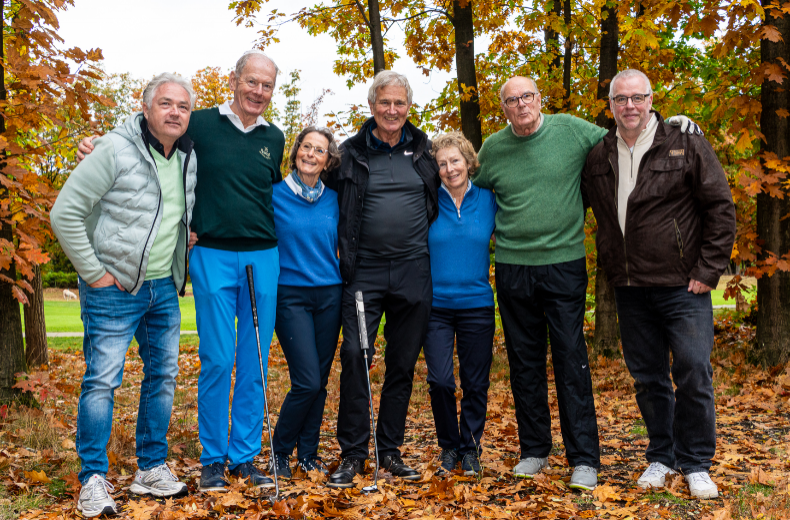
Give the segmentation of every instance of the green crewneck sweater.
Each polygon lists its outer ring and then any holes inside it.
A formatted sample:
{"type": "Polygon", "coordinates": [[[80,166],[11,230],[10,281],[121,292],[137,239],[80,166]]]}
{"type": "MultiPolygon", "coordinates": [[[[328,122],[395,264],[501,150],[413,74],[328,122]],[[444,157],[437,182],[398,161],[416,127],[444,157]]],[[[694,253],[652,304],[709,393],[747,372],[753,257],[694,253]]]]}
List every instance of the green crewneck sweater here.
{"type": "Polygon", "coordinates": [[[580,189],[581,173],[589,152],[607,134],[606,130],[579,118],[565,114],[544,115],[544,121],[537,132],[525,137],[515,135],[510,125],[488,138],[479,152],[480,169],[472,181],[479,187],[494,190],[498,207],[496,218],[496,262],[533,266],[558,263],[576,260],[585,256],[584,239],[584,212],[580,189]]]}
{"type": "Polygon", "coordinates": [[[229,251],[252,251],[270,249],[277,245],[273,217],[272,198],[273,184],[282,180],[280,169],[284,146],[284,136],[281,130],[272,124],[259,126],[247,133],[242,132],[225,116],[220,115],[218,107],[192,112],[187,133],[193,141],[197,160],[197,182],[192,228],[197,233],[200,246],[229,251]]]}

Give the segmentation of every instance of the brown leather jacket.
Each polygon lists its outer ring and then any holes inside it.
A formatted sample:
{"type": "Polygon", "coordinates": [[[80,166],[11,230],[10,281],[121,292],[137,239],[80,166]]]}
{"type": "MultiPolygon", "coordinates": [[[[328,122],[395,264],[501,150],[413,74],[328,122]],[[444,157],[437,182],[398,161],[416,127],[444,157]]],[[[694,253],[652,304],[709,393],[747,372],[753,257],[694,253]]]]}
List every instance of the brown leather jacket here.
{"type": "Polygon", "coordinates": [[[626,232],[624,237],[618,222],[617,195],[619,176],[616,128],[612,129],[589,154],[582,175],[582,190],[585,206],[592,208],[598,224],[596,243],[599,260],[613,286],[685,286],[693,279],[715,288],[730,259],[736,229],[734,204],[726,176],[711,146],[703,136],[687,134],[665,123],[659,113],[655,112],[659,119],[659,124],[652,144],[640,163],[636,185],[628,200],[626,219],[626,232]]]}

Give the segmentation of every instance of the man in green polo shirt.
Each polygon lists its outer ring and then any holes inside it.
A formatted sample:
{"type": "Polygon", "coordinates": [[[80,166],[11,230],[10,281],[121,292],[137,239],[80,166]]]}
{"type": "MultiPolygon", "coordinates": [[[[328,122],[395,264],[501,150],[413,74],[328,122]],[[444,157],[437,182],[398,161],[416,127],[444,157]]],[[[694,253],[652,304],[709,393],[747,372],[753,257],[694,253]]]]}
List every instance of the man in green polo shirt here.
{"type": "MultiPolygon", "coordinates": [[[[485,140],[479,154],[480,170],[472,181],[479,187],[494,190],[499,209],[496,216],[496,288],[508,356],[522,458],[513,471],[516,477],[531,478],[547,465],[547,458],[552,446],[551,425],[546,372],[547,332],[551,345],[562,435],[569,464],[575,468],[569,484],[571,488],[590,490],[597,486],[597,469],[600,465],[598,436],[590,372],[583,329],[587,281],[584,241],[584,211],[580,187],[581,175],[588,153],[606,135],[607,130],[568,114],[541,114],[541,96],[533,78],[513,77],[503,85],[500,92],[501,107],[511,124],[485,140]]],[[[680,115],[674,122],[692,133],[700,129],[680,115]]]]}

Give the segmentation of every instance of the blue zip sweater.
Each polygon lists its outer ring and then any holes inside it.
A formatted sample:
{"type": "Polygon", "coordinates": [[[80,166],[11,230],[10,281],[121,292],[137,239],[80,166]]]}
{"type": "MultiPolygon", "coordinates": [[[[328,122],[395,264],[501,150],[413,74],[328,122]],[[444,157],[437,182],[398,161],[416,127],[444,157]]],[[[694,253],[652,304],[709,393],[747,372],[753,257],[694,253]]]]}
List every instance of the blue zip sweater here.
{"type": "Polygon", "coordinates": [[[278,240],[280,267],[279,284],[293,286],[328,286],[342,283],[339,270],[337,229],[339,216],[337,193],[326,187],[321,197],[315,203],[310,203],[293,193],[285,181],[273,185],[273,201],[275,232],[278,240]]]}
{"type": "Polygon", "coordinates": [[[461,309],[488,307],[494,305],[493,291],[489,283],[489,241],[495,227],[495,216],[497,209],[494,194],[489,190],[472,186],[466,194],[459,211],[446,189],[439,188],[439,212],[437,220],[431,225],[429,232],[429,246],[433,287],[433,306],[438,308],[461,309]]]}

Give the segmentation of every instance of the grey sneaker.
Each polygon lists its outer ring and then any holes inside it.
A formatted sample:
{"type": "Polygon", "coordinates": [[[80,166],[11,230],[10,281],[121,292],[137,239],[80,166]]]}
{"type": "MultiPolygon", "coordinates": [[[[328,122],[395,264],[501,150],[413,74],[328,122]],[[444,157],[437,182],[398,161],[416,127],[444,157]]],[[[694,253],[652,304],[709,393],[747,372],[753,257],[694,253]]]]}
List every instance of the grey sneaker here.
{"type": "Polygon", "coordinates": [[[114,486],[108,482],[100,475],[95,474],[90,477],[86,483],[82,485],[78,502],[77,507],[84,517],[95,517],[101,515],[117,515],[117,509],[116,504],[110,493],[114,491],[114,486]]]}
{"type": "Polygon", "coordinates": [[[597,471],[594,467],[580,465],[575,467],[569,485],[570,488],[591,491],[597,486],[597,471]]]}
{"type": "Polygon", "coordinates": [[[696,498],[705,499],[712,499],[718,497],[718,492],[717,485],[711,480],[709,474],[706,472],[702,471],[685,475],[685,478],[689,486],[690,494],[696,498]]]}
{"type": "Polygon", "coordinates": [[[637,485],[644,489],[659,488],[664,487],[667,475],[674,475],[675,471],[660,462],[652,462],[637,481],[637,485]]]}
{"type": "Polygon", "coordinates": [[[513,473],[515,477],[532,479],[537,473],[548,465],[548,458],[540,458],[530,457],[521,459],[519,463],[513,468],[513,473]]]}
{"type": "Polygon", "coordinates": [[[140,495],[148,494],[158,497],[178,497],[185,496],[188,492],[187,485],[178,480],[165,463],[145,471],[141,470],[137,471],[133,482],[129,489],[130,492],[140,495]]]}

